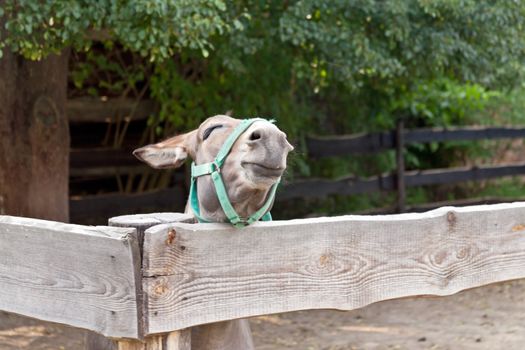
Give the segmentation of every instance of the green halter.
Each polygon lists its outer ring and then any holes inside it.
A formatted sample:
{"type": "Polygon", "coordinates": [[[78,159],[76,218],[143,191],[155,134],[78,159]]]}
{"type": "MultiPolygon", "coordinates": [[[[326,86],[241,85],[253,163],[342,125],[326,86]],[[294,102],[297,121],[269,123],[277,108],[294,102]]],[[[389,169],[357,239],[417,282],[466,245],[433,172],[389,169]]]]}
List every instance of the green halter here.
{"type": "Polygon", "coordinates": [[[271,188],[267,199],[263,206],[258,210],[247,218],[241,218],[234,209],[228,197],[226,189],[220,173],[226,158],[234,144],[241,134],[249,128],[255,122],[265,120],[260,118],[244,119],[233,131],[228,137],[222,146],[213,162],[197,165],[192,161],[191,168],[190,205],[199,222],[212,222],[200,216],[200,211],[197,193],[197,177],[210,174],[221,206],[226,216],[232,225],[238,228],[247,226],[258,220],[271,221],[272,219],[269,209],[272,204],[280,178],[271,188]]]}

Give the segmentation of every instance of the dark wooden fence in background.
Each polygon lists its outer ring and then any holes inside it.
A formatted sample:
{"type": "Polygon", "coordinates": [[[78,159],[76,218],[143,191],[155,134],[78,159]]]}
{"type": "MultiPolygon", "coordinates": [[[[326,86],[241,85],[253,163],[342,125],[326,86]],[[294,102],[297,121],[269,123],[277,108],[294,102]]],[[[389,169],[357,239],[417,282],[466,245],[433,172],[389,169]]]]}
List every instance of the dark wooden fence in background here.
{"type": "MultiPolygon", "coordinates": [[[[132,149],[140,145],[142,133],[145,129],[148,116],[155,112],[157,106],[151,101],[111,100],[107,101],[91,98],[79,98],[68,101],[68,111],[71,127],[72,145],[70,157],[71,189],[70,209],[72,222],[86,223],[95,218],[104,218],[129,213],[164,211],[183,211],[187,193],[184,171],[175,172],[166,187],[156,190],[142,190],[140,184],[138,192],[121,183],[115,185],[116,181],[143,174],[156,172],[136,160],[131,153],[132,149]],[[118,127],[125,128],[125,141],[115,145],[101,145],[109,126],[112,131],[118,127]]],[[[407,145],[419,143],[484,140],[525,137],[525,127],[468,127],[441,129],[404,129],[403,121],[399,121],[395,130],[372,133],[333,136],[309,137],[306,141],[309,158],[318,158],[351,155],[369,154],[390,150],[396,150],[397,169],[394,173],[362,178],[352,175],[338,179],[307,179],[285,184],[277,197],[278,202],[299,198],[321,198],[333,194],[350,195],[383,191],[397,191],[397,205],[393,211],[402,212],[406,210],[405,199],[405,188],[426,185],[447,184],[525,174],[525,163],[425,170],[405,171],[404,154],[407,145]]],[[[478,200],[465,200],[465,205],[500,202],[494,198],[483,198],[478,200]]],[[[434,205],[427,204],[419,208],[427,210],[448,204],[441,202],[434,205]]],[[[449,204],[461,206],[461,201],[449,204]]],[[[410,211],[419,209],[411,207],[410,211]]]]}
{"type": "Polygon", "coordinates": [[[186,198],[185,179],[183,170],[168,174],[151,169],[136,159],[131,152],[143,142],[148,117],[156,111],[157,107],[152,100],[137,101],[130,99],[102,99],[91,97],[82,97],[68,100],[67,111],[70,123],[71,140],[70,161],[70,220],[75,223],[104,224],[107,217],[131,213],[163,211],[183,212],[186,198]],[[168,178],[160,188],[153,190],[161,173],[168,178]]]}
{"type": "Polygon", "coordinates": [[[405,149],[407,144],[452,141],[486,140],[510,138],[525,138],[525,127],[486,127],[430,128],[405,130],[403,122],[399,120],[396,130],[384,132],[334,136],[312,137],[307,139],[308,156],[315,158],[376,153],[382,151],[396,149],[397,171],[392,174],[384,174],[366,178],[351,176],[335,180],[323,179],[310,179],[298,181],[287,185],[279,194],[279,200],[287,200],[295,198],[321,198],[332,194],[347,195],[366,193],[377,191],[397,191],[398,196],[397,205],[397,212],[405,211],[405,188],[426,185],[449,184],[467,181],[476,181],[525,174],[525,163],[517,163],[502,165],[489,165],[466,167],[424,170],[405,171],[404,160],[405,149]]]}

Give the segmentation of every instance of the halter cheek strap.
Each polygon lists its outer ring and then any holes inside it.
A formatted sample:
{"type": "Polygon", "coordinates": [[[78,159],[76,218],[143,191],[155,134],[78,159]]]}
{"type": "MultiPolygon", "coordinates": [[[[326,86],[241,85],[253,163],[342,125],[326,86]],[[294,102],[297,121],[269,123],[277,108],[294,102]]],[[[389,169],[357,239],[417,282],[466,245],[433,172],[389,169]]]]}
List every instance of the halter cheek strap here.
{"type": "Polygon", "coordinates": [[[268,211],[273,202],[280,178],[271,188],[266,201],[261,208],[247,218],[242,218],[238,215],[230,201],[221,175],[221,168],[224,164],[225,160],[234,144],[241,134],[249,128],[255,122],[265,120],[260,118],[244,119],[233,131],[228,137],[212,162],[198,165],[192,162],[191,167],[190,204],[193,211],[199,222],[211,222],[201,216],[197,193],[197,178],[206,175],[210,175],[213,182],[218,199],[223,210],[230,223],[239,228],[247,226],[258,220],[269,221],[273,219],[268,211]]]}

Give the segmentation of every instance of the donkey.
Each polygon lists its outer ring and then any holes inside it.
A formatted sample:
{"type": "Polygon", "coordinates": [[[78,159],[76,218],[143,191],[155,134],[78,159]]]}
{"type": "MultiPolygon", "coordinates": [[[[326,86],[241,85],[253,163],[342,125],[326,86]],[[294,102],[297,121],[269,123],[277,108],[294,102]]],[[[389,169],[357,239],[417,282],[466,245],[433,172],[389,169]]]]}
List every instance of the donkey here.
{"type": "MultiPolygon", "coordinates": [[[[170,138],[162,142],[145,146],[134,151],[134,155],[154,168],[175,168],[181,166],[189,156],[194,162],[192,166],[192,186],[190,190],[190,199],[186,207],[186,212],[194,215],[202,222],[229,222],[240,227],[262,218],[268,218],[267,213],[273,204],[273,196],[276,187],[286,167],[287,154],[294,149],[287,140],[286,135],[271,122],[261,119],[243,121],[224,115],[218,115],[206,119],[196,130],[170,138]],[[219,177],[225,193],[221,193],[216,182],[219,177]]],[[[232,320],[192,328],[192,349],[201,350],[248,350],[254,348],[249,325],[247,320],[232,320]]]]}

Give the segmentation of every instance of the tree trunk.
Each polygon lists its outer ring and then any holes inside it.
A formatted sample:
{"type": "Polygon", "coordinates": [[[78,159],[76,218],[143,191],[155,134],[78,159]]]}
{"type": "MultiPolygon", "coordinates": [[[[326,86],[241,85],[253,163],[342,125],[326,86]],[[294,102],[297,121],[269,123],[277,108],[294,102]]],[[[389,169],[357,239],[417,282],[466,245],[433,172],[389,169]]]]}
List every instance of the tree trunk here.
{"type": "Polygon", "coordinates": [[[52,55],[42,61],[36,62],[29,61],[4,49],[4,56],[0,60],[0,214],[4,214],[48,219],[67,222],[69,217],[68,206],[69,141],[68,123],[65,111],[69,51],[65,51],[60,55],[52,55]]]}

